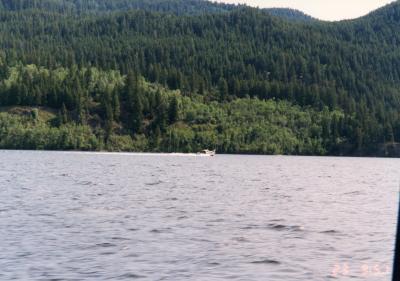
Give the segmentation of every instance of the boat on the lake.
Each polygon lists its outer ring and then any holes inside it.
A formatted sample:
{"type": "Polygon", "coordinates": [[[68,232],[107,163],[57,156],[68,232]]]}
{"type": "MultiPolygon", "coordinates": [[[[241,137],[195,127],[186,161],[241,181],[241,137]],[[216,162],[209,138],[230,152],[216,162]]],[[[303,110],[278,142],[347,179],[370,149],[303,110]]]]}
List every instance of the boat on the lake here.
{"type": "Polygon", "coordinates": [[[211,156],[215,156],[216,154],[216,150],[210,150],[204,149],[206,150],[203,150],[197,153],[198,155],[211,156]]]}

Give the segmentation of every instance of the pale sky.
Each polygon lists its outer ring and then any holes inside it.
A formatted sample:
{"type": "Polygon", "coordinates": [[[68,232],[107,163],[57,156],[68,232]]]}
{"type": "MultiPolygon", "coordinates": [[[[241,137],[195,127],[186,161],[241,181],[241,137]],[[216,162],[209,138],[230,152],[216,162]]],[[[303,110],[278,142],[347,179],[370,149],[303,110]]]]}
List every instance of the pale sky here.
{"type": "Polygon", "coordinates": [[[235,3],[236,4],[241,3],[262,8],[275,7],[294,8],[302,11],[316,18],[334,21],[334,20],[351,19],[365,15],[371,11],[394,1],[392,0],[215,0],[215,2],[235,3]]]}

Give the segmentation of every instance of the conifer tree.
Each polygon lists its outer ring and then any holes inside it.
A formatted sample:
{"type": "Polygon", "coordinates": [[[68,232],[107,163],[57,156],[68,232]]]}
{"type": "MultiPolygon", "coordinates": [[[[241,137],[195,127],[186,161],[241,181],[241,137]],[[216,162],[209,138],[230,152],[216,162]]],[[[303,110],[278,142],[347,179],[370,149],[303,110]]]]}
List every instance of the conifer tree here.
{"type": "Polygon", "coordinates": [[[132,134],[136,134],[141,132],[143,119],[143,108],[141,98],[141,88],[139,85],[138,76],[131,72],[128,75],[126,85],[126,89],[128,106],[128,110],[129,122],[132,134]]]}
{"type": "Polygon", "coordinates": [[[178,100],[176,96],[174,96],[171,100],[169,106],[168,112],[169,122],[171,124],[175,123],[178,119],[179,110],[178,105],[178,100]]]}

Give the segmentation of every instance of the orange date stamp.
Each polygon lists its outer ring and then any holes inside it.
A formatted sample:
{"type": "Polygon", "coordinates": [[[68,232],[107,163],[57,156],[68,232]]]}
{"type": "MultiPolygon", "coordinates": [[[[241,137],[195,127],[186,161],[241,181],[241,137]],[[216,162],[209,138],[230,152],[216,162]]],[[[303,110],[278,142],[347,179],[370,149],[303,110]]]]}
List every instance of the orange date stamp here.
{"type": "Polygon", "coordinates": [[[356,275],[367,279],[368,278],[384,276],[390,275],[392,273],[391,266],[384,264],[377,263],[369,264],[365,263],[365,264],[356,265],[347,263],[338,263],[333,266],[331,273],[331,277],[341,277],[353,275],[356,275]]]}

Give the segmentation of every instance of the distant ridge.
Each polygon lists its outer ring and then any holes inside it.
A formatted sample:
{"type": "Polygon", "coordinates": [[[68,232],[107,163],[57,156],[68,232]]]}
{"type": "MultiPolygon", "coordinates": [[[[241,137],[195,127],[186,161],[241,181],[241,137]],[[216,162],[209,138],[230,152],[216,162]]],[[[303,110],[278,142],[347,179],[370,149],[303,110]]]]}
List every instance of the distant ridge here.
{"type": "Polygon", "coordinates": [[[263,10],[268,13],[268,14],[282,18],[294,21],[312,22],[318,20],[298,10],[289,8],[268,8],[263,10]]]}
{"type": "MultiPolygon", "coordinates": [[[[62,12],[79,13],[105,13],[119,11],[125,11],[135,9],[157,12],[170,13],[178,15],[196,15],[205,14],[224,13],[250,6],[245,5],[226,4],[205,0],[115,0],[111,1],[107,0],[29,0],[0,0],[0,11],[17,11],[37,9],[40,10],[49,10],[62,12]]],[[[315,19],[298,10],[287,8],[271,8],[267,9],[261,9],[271,15],[293,21],[314,21],[315,19]]]]}
{"type": "Polygon", "coordinates": [[[368,19],[377,20],[387,24],[387,23],[392,22],[399,22],[400,20],[400,1],[398,0],[372,11],[368,14],[359,18],[353,20],[364,19],[368,19]]]}
{"type": "MultiPolygon", "coordinates": [[[[250,6],[239,4],[241,5],[219,3],[206,0],[111,0],[56,0],[21,0],[17,1],[13,0],[0,0],[0,11],[17,11],[34,9],[58,11],[63,12],[71,12],[100,13],[118,11],[125,11],[135,9],[157,12],[170,13],[178,15],[192,15],[220,13],[228,12],[250,6]]],[[[268,9],[262,9],[271,15],[285,19],[297,21],[312,21],[316,19],[298,10],[287,8],[270,8],[268,9]]]]}
{"type": "Polygon", "coordinates": [[[49,10],[63,12],[71,12],[100,13],[120,11],[125,11],[134,9],[157,12],[164,12],[179,15],[195,15],[207,13],[214,13],[227,12],[238,7],[237,5],[220,3],[216,3],[204,0],[111,0],[28,0],[0,0],[0,11],[4,10],[9,11],[17,11],[34,9],[45,10],[49,10]]]}

